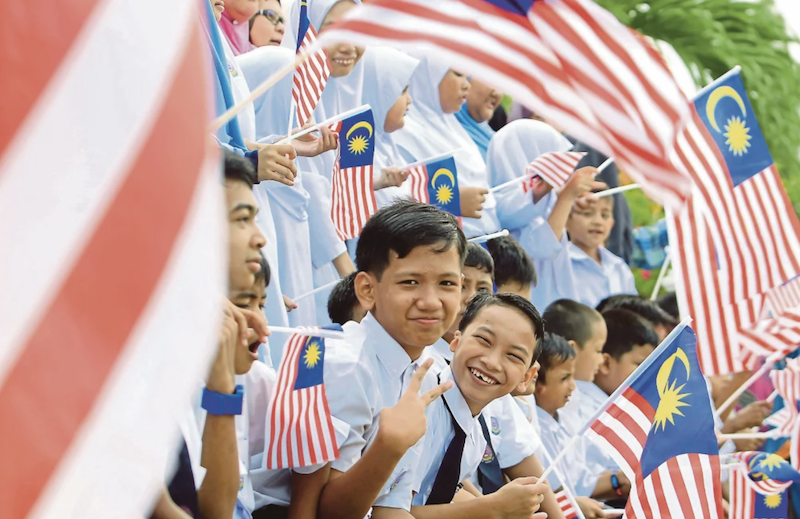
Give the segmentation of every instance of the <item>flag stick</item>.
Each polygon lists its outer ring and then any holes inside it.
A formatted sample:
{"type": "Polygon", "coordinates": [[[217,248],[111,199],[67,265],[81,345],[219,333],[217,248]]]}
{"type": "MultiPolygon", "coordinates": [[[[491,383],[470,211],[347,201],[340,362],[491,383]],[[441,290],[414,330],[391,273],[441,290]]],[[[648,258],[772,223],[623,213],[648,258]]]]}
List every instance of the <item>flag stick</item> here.
{"type": "Polygon", "coordinates": [[[723,434],[718,434],[717,436],[718,440],[723,441],[731,440],[748,439],[763,439],[778,438],[789,435],[785,435],[777,434],[773,431],[768,431],[764,432],[741,433],[723,434]]]}
{"type": "MultiPolygon", "coordinates": [[[[573,496],[567,484],[567,480],[561,473],[552,461],[552,459],[548,450],[543,444],[540,451],[544,454],[545,460],[549,466],[553,467],[552,469],[556,476],[560,481],[562,486],[562,490],[571,502],[572,506],[579,507],[574,495],[573,496]]],[[[539,480],[540,482],[543,481],[545,476],[542,476],[539,480]]]]}
{"type": "Polygon", "coordinates": [[[411,169],[427,163],[433,162],[447,158],[452,156],[463,148],[457,148],[447,152],[443,153],[421,160],[405,165],[400,168],[402,172],[403,171],[411,169]]]}
{"type": "Polygon", "coordinates": [[[329,339],[344,339],[344,333],[339,331],[307,328],[299,328],[276,326],[269,325],[269,330],[273,332],[318,337],[329,339]]]}
{"type": "Polygon", "coordinates": [[[603,172],[610,164],[614,162],[613,158],[610,157],[604,161],[597,169],[599,173],[603,172]]]}
{"type": "Polygon", "coordinates": [[[317,123],[298,132],[285,137],[276,143],[276,145],[281,145],[288,144],[293,140],[318,130],[322,127],[327,126],[345,119],[354,115],[365,111],[371,109],[370,104],[365,104],[358,107],[341,113],[331,117],[319,123],[317,123]]]}
{"type": "Polygon", "coordinates": [[[592,198],[600,198],[609,196],[617,194],[623,192],[635,189],[639,189],[641,186],[636,183],[620,186],[593,193],[591,195],[592,198]]]}
{"type": "Polygon", "coordinates": [[[774,355],[767,358],[763,366],[758,370],[752,374],[750,378],[745,381],[716,411],[716,416],[721,416],[724,411],[734,403],[735,403],[742,394],[754,383],[770,369],[771,369],[778,360],[780,360],[782,353],[778,353],[778,357],[774,355]]]}
{"type": "MultiPolygon", "coordinates": [[[[559,462],[573,445],[606,410],[612,402],[616,400],[622,392],[626,390],[641,374],[652,365],[662,352],[691,322],[691,318],[687,318],[676,326],[670,333],[652,353],[648,355],[644,362],[635,369],[631,374],[608,398],[605,402],[584,424],[562,449],[554,460],[554,464],[559,462]]],[[[541,478],[545,478],[551,471],[553,466],[546,469],[541,478]]]]}
{"type": "Polygon", "coordinates": [[[213,133],[236,116],[239,112],[273,86],[285,76],[293,71],[304,62],[321,47],[321,43],[318,39],[312,46],[297,53],[294,61],[278,70],[275,74],[266,79],[264,82],[254,89],[248,97],[232,107],[219,117],[213,121],[208,128],[209,133],[213,133]]]}
{"type": "Polygon", "coordinates": [[[668,270],[671,265],[671,256],[668,249],[667,251],[665,259],[658,277],[653,291],[649,300],[653,301],[657,298],[664,280],[666,278],[666,274],[668,270]]]}
{"type": "Polygon", "coordinates": [[[503,189],[508,186],[520,183],[532,177],[530,174],[521,176],[491,188],[488,192],[493,193],[503,189]]]}
{"type": "Polygon", "coordinates": [[[774,402],[778,395],[778,391],[776,390],[775,390],[767,397],[766,401],[769,403],[774,403],[774,402]]]}
{"type": "Polygon", "coordinates": [[[501,231],[497,232],[468,239],[468,242],[473,243],[484,243],[493,239],[501,237],[508,236],[509,232],[506,228],[501,231]]]}
{"type": "Polygon", "coordinates": [[[340,279],[335,280],[296,297],[292,298],[292,301],[296,302],[332,287],[339,283],[340,279]]]}
{"type": "Polygon", "coordinates": [[[625,511],[624,509],[603,509],[603,514],[607,517],[616,517],[624,515],[625,511]]]}

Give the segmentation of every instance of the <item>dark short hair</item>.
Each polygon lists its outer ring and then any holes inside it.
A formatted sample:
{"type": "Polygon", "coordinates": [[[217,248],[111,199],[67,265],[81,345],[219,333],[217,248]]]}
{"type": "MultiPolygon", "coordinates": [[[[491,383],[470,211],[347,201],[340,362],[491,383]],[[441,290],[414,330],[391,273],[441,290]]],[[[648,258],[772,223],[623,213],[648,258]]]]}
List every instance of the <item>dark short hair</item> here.
{"type": "Polygon", "coordinates": [[[487,244],[488,249],[494,261],[495,269],[495,284],[501,286],[513,282],[518,284],[535,286],[537,282],[537,276],[534,264],[528,254],[516,240],[510,236],[505,236],[490,240],[487,244]]]}
{"type": "Polygon", "coordinates": [[[549,331],[566,339],[575,341],[582,350],[588,341],[592,338],[593,324],[602,319],[600,313],[591,307],[570,299],[559,299],[550,304],[546,309],[543,315],[544,320],[549,331]]]}
{"type": "Polygon", "coordinates": [[[659,307],[672,317],[676,321],[680,321],[680,313],[677,298],[676,292],[672,292],[663,295],[659,297],[656,301],[659,307]]]}
{"type": "Polygon", "coordinates": [[[464,266],[476,268],[485,272],[491,276],[494,280],[494,262],[492,257],[486,249],[480,245],[475,243],[468,243],[467,248],[467,252],[464,266]]]}
{"type": "Polygon", "coordinates": [[[392,251],[400,258],[405,258],[416,247],[436,247],[434,252],[443,253],[456,246],[462,267],[466,254],[467,242],[463,232],[454,216],[433,206],[406,199],[402,199],[382,208],[370,217],[359,236],[356,253],[357,270],[371,273],[379,279],[389,265],[392,251]]]}
{"type": "Polygon", "coordinates": [[[261,260],[261,267],[259,271],[255,274],[255,282],[264,281],[265,286],[269,286],[271,279],[271,270],[268,262],[262,251],[260,252],[261,260]]]}
{"type": "Polygon", "coordinates": [[[251,190],[257,179],[257,173],[251,161],[235,153],[226,149],[223,150],[224,158],[224,176],[226,181],[236,181],[245,183],[251,190]]]}
{"type": "Polygon", "coordinates": [[[620,295],[607,298],[598,305],[598,310],[602,312],[608,310],[619,308],[631,311],[648,321],[651,325],[656,326],[660,325],[673,327],[679,324],[672,316],[666,312],[655,302],[637,295],[620,295]]]}
{"type": "Polygon", "coordinates": [[[340,280],[334,287],[329,296],[327,306],[329,317],[333,323],[342,325],[354,319],[354,310],[359,303],[355,291],[354,282],[357,272],[353,272],[340,280]]]}
{"type": "Polygon", "coordinates": [[[567,341],[564,337],[550,332],[546,332],[541,343],[541,352],[539,357],[540,367],[538,378],[541,383],[546,383],[546,372],[557,364],[575,358],[576,354],[575,350],[567,341]]]}
{"type": "Polygon", "coordinates": [[[530,364],[532,366],[539,356],[541,339],[544,335],[544,325],[541,317],[538,311],[531,302],[527,299],[515,294],[507,293],[492,294],[485,291],[481,291],[471,298],[467,305],[464,315],[459,325],[459,331],[463,332],[474,320],[483,309],[493,306],[500,306],[515,309],[526,317],[530,322],[536,338],[533,354],[530,364]]]}
{"type": "Polygon", "coordinates": [[[658,336],[648,321],[632,311],[620,308],[606,310],[602,314],[608,330],[608,337],[603,352],[618,360],[625,354],[632,351],[634,347],[648,345],[655,347],[659,342],[658,336]]]}

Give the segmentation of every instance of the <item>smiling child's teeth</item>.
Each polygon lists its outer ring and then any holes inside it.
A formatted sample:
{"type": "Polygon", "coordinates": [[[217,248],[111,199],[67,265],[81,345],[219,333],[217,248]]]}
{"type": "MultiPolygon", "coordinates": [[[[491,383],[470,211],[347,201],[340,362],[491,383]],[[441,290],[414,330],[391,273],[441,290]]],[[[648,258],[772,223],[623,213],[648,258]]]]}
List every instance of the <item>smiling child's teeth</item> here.
{"type": "Polygon", "coordinates": [[[471,368],[471,373],[478,378],[483,381],[489,384],[496,384],[496,381],[490,379],[481,373],[476,370],[472,369],[471,368]]]}

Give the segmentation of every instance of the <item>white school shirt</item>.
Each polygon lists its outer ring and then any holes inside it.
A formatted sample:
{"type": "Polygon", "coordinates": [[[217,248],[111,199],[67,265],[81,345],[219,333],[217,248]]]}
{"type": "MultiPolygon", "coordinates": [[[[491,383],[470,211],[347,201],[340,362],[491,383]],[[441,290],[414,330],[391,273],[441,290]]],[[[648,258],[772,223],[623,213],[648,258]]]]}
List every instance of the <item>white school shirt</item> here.
{"type": "MultiPolygon", "coordinates": [[[[572,395],[567,405],[559,411],[559,420],[571,434],[575,435],[594,415],[608,399],[608,395],[594,383],[585,381],[576,381],[576,390],[572,395]]],[[[599,444],[584,434],[579,440],[585,453],[585,463],[590,472],[599,474],[607,470],[618,471],[619,467],[615,460],[599,444]]]]}
{"type": "MultiPolygon", "coordinates": [[[[428,421],[428,428],[424,438],[424,456],[418,468],[414,485],[415,494],[413,500],[415,506],[423,506],[429,497],[439,470],[446,452],[455,435],[453,419],[466,435],[463,454],[461,458],[459,482],[470,478],[477,470],[486,449],[486,444],[478,418],[473,415],[459,388],[455,386],[443,394],[443,399],[438,399],[429,406],[428,421]]],[[[440,375],[441,382],[454,379],[448,365],[440,375]]]]}
{"type": "Polygon", "coordinates": [[[619,294],[637,294],[633,275],[628,265],[620,258],[604,247],[599,247],[600,265],[592,259],[573,243],[569,243],[568,250],[575,282],[579,288],[578,301],[593,308],[601,301],[607,297],[619,294]]]}
{"type": "MultiPolygon", "coordinates": [[[[324,373],[326,388],[331,414],[345,425],[345,436],[340,440],[337,434],[340,457],[330,464],[333,469],[344,472],[352,468],[375,439],[378,430],[380,412],[383,408],[395,406],[406,389],[423,359],[412,361],[404,349],[385,331],[372,314],[368,313],[361,323],[349,322],[343,326],[345,336],[344,340],[327,340],[324,373]]],[[[416,468],[420,460],[424,437],[401,458],[372,506],[410,510],[416,468]]],[[[432,389],[437,385],[436,376],[428,372],[420,389],[421,393],[432,389]]]]}
{"type": "MultiPolygon", "coordinates": [[[[585,465],[585,453],[581,446],[581,442],[570,445],[566,455],[557,465],[558,470],[567,481],[562,481],[553,473],[547,478],[552,488],[556,489],[564,485],[568,486],[576,496],[590,496],[596,485],[599,474],[592,474],[585,465]]],[[[548,454],[550,459],[554,459],[568,443],[573,435],[557,420],[541,408],[537,406],[537,415],[539,420],[542,443],[548,454]]],[[[548,457],[542,456],[543,461],[548,457]]]]}
{"type": "Polygon", "coordinates": [[[514,399],[527,421],[532,425],[537,436],[540,437],[540,426],[536,409],[537,407],[534,395],[523,395],[514,397],[514,399]]]}

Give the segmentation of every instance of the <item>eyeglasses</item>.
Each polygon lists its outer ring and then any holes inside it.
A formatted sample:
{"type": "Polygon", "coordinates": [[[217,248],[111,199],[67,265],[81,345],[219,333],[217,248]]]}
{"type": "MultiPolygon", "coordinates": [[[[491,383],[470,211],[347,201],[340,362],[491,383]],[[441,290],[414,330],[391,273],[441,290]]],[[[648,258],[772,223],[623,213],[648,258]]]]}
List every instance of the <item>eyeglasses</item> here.
{"type": "Polygon", "coordinates": [[[262,15],[266,17],[275,27],[280,23],[284,23],[284,18],[275,11],[271,9],[263,9],[256,12],[254,16],[262,15]]]}

